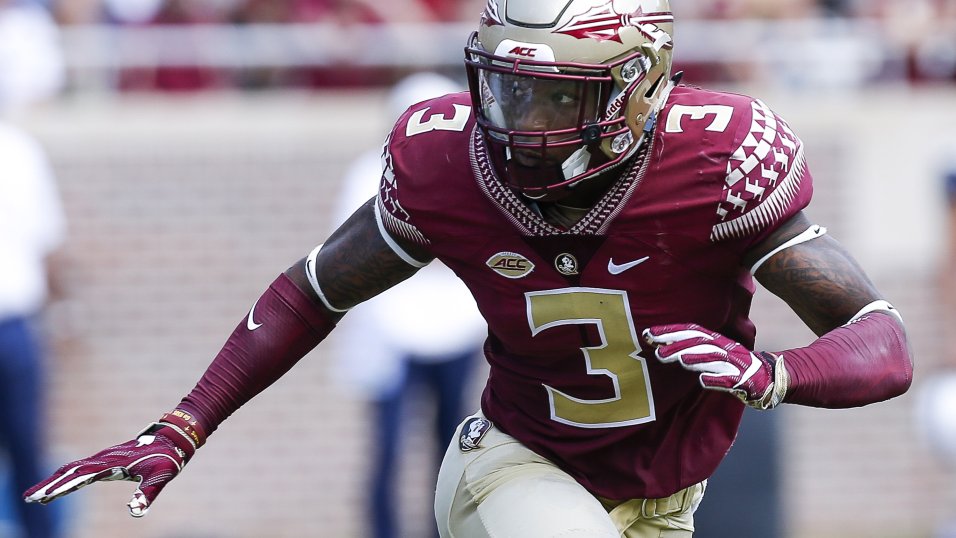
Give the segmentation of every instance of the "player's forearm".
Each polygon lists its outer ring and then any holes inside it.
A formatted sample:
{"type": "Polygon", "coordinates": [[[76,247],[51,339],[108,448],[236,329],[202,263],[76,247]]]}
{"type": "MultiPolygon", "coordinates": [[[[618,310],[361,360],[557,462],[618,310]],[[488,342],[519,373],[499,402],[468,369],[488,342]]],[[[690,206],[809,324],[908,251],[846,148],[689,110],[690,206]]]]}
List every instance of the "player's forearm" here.
{"type": "Polygon", "coordinates": [[[895,316],[883,311],[873,311],[825,334],[808,346],[781,352],[789,378],[789,384],[783,402],[816,407],[835,408],[856,407],[889,399],[905,393],[912,381],[913,364],[902,325],[895,316]]]}
{"type": "Polygon", "coordinates": [[[248,316],[237,327],[191,393],[184,398],[179,407],[195,417],[208,435],[233,412],[284,374],[300,359],[326,337],[347,309],[389,288],[414,274],[419,268],[401,257],[387,242],[378,227],[374,211],[374,199],[363,206],[322,245],[279,277],[260,298],[248,316]]]}
{"type": "Polygon", "coordinates": [[[194,416],[206,435],[211,434],[220,423],[250,399],[277,380],[328,335],[335,325],[336,318],[303,290],[287,275],[283,274],[276,279],[257,301],[245,319],[238,325],[192,391],[183,398],[178,408],[194,416]]]}

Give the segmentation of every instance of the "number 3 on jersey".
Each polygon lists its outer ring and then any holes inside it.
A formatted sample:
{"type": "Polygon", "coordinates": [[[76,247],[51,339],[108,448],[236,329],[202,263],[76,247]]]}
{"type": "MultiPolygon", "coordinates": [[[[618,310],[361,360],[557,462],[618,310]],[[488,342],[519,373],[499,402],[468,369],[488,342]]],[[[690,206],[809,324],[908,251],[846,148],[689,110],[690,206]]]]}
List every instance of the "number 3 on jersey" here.
{"type": "Polygon", "coordinates": [[[722,105],[699,105],[695,106],[685,105],[674,105],[668,115],[666,126],[666,132],[671,133],[683,133],[682,119],[686,117],[693,121],[707,120],[710,122],[705,129],[706,131],[717,132],[724,132],[727,128],[731,121],[734,111],[733,107],[722,105]]]}
{"type": "Polygon", "coordinates": [[[450,119],[443,114],[434,113],[425,121],[424,117],[431,109],[426,107],[413,113],[409,118],[406,128],[406,138],[419,134],[425,133],[436,130],[449,131],[463,131],[467,124],[471,111],[471,107],[459,104],[454,104],[455,113],[450,119]]]}
{"type": "Polygon", "coordinates": [[[612,385],[605,399],[581,399],[544,384],[549,396],[552,420],[565,424],[586,428],[620,427],[650,422],[656,419],[651,389],[645,361],[638,354],[640,350],[625,291],[591,288],[567,288],[562,289],[525,293],[527,309],[532,336],[538,337],[542,332],[558,326],[591,324],[596,326],[601,337],[602,345],[582,348],[587,375],[609,377],[612,385]]]}

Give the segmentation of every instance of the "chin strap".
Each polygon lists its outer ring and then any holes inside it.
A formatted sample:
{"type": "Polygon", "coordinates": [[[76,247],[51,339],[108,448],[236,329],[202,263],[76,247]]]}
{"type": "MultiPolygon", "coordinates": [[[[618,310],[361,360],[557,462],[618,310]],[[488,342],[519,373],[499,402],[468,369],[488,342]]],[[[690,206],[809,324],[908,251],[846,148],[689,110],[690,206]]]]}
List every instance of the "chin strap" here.
{"type": "Polygon", "coordinates": [[[569,179],[584,172],[586,170],[591,158],[591,154],[588,146],[583,146],[576,151],[567,159],[562,164],[562,173],[565,179],[569,179]]]}

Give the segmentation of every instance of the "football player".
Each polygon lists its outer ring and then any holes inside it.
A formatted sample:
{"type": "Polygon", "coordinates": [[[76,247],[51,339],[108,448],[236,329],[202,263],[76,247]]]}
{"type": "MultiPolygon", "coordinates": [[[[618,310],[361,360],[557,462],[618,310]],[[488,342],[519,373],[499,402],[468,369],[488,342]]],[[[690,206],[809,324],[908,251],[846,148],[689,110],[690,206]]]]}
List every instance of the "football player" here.
{"type": "Polygon", "coordinates": [[[707,480],[732,444],[744,405],[769,410],[783,403],[832,408],[861,406],[901,395],[911,385],[912,363],[902,320],[844,248],[802,212],[811,199],[812,180],[800,138],[762,100],[683,85],[672,71],[673,17],[667,0],[490,0],[465,52],[470,90],[413,105],[398,121],[384,144],[381,189],[325,242],[277,278],[256,302],[194,388],[179,404],[132,440],[66,466],[25,493],[27,501],[45,503],[97,480],[139,480],[130,511],[140,517],[224,419],[278,378],[326,336],[346,310],[405,279],[437,257],[469,286],[490,329],[484,351],[491,370],[478,413],[466,419],[445,454],[436,495],[436,516],[442,537],[690,536],[707,480]],[[754,351],[755,328],[749,317],[755,279],[786,302],[819,337],[804,348],[754,351]]]}

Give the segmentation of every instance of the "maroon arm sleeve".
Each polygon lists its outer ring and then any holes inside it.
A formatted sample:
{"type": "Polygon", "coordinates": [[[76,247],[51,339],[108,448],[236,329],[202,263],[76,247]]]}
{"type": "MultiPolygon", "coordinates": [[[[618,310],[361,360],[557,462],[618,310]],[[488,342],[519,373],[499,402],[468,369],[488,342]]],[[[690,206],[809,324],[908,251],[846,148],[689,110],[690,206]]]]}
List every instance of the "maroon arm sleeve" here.
{"type": "Polygon", "coordinates": [[[177,409],[186,413],[192,425],[200,430],[199,437],[203,440],[217,428],[219,424],[240,407],[283,375],[330,333],[336,324],[322,307],[313,301],[283,273],[270,286],[256,302],[247,317],[238,325],[192,391],[183,398],[177,409]]]}
{"type": "Polygon", "coordinates": [[[889,399],[906,392],[912,382],[913,365],[901,324],[890,314],[874,311],[825,334],[808,346],[781,352],[790,380],[784,402],[816,407],[843,408],[860,406],[889,399]]]}

